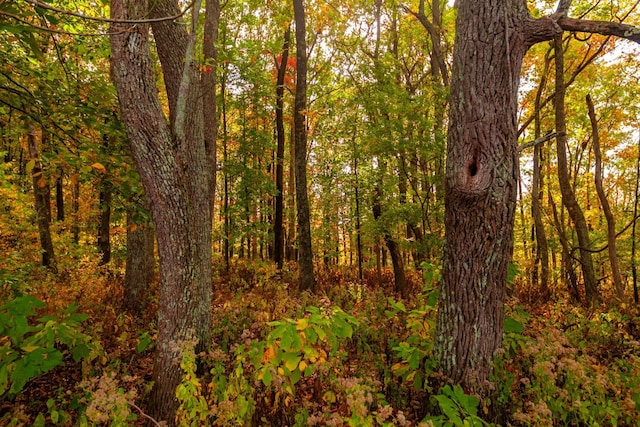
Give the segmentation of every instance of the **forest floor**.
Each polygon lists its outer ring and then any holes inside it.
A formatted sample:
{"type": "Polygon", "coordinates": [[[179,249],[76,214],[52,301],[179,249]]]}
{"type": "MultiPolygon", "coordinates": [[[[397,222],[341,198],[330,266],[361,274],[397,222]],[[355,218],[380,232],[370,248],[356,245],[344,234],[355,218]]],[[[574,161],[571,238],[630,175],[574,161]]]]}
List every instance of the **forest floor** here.
{"type": "MultiPolygon", "coordinates": [[[[435,324],[438,271],[433,267],[408,273],[412,297],[403,301],[394,296],[392,270],[366,269],[363,282],[357,280],[355,268],[339,267],[321,268],[317,274],[319,288],[315,296],[296,292],[294,264],[277,273],[269,262],[233,262],[229,272],[217,272],[213,293],[213,346],[210,353],[195,355],[193,342],[182,343],[184,380],[178,391],[181,425],[256,425],[261,426],[324,425],[372,426],[485,425],[480,416],[496,425],[531,426],[640,425],[640,309],[628,303],[602,304],[590,311],[568,301],[564,291],[555,289],[550,303],[536,304],[535,293],[516,277],[507,302],[503,353],[497,358],[490,396],[481,400],[467,390],[449,386],[434,365],[432,349],[435,324]]],[[[123,310],[123,265],[116,260],[109,266],[97,266],[96,256],[75,254],[75,262],[60,266],[57,275],[12,257],[16,252],[5,243],[2,252],[8,254],[0,264],[0,317],[20,312],[33,329],[20,337],[26,342],[31,335],[50,330],[56,337],[49,358],[60,357],[54,365],[31,368],[20,390],[7,390],[20,380],[8,355],[11,347],[24,358],[36,352],[33,340],[21,345],[0,335],[0,426],[42,425],[145,425],[145,401],[151,389],[157,299],[151,297],[146,311],[136,317],[123,310]],[[45,302],[30,309],[10,304],[28,294],[45,302]]],[[[45,349],[42,339],[35,343],[45,349]]]]}

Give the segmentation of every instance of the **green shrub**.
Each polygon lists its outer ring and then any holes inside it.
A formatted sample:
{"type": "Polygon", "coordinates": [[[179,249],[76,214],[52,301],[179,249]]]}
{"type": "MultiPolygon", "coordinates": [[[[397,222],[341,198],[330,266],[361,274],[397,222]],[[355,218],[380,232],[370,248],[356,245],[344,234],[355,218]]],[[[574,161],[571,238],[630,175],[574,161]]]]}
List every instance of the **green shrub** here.
{"type": "Polygon", "coordinates": [[[44,308],[47,304],[32,296],[25,295],[16,298],[0,307],[0,398],[13,397],[21,391],[30,379],[37,377],[63,363],[64,356],[69,353],[75,362],[92,359],[100,352],[100,346],[93,342],[92,338],[82,332],[82,322],[88,318],[87,314],[75,313],[77,306],[69,307],[60,318],[53,316],[45,316],[34,320],[37,309],[44,308]]]}

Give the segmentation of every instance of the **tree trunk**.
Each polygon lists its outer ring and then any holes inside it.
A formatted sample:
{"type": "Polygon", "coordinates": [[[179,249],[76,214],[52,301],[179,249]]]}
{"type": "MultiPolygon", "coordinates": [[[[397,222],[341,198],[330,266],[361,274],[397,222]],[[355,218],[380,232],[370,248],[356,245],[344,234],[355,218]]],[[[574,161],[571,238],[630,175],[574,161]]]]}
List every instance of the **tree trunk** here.
{"type": "MultiPolygon", "coordinates": [[[[399,293],[403,298],[407,298],[407,287],[402,257],[397,243],[385,226],[381,224],[380,227],[382,227],[384,235],[383,237],[389,251],[392,263],[394,274],[394,281],[395,291],[399,293]]],[[[381,202],[382,196],[381,183],[378,183],[374,190],[372,207],[373,209],[373,216],[376,222],[380,221],[382,214],[382,207],[381,202]]],[[[380,176],[384,175],[380,172],[380,176]]]]}
{"type": "Polygon", "coordinates": [[[126,308],[133,314],[140,314],[145,307],[147,298],[149,295],[149,289],[153,281],[155,265],[154,248],[155,238],[151,224],[136,224],[133,218],[132,211],[127,211],[127,232],[126,236],[127,250],[126,266],[124,284],[125,293],[124,302],[126,308]]]}
{"type": "Polygon", "coordinates": [[[285,138],[284,115],[284,84],[290,44],[290,26],[285,31],[284,36],[284,40],[281,58],[277,69],[276,96],[276,136],[277,140],[275,173],[276,189],[275,203],[274,234],[274,260],[279,271],[283,268],[284,252],[283,213],[284,183],[283,177],[285,138]]]}
{"type": "Polygon", "coordinates": [[[80,187],[79,172],[76,170],[70,178],[72,186],[72,200],[71,204],[72,214],[72,231],[73,241],[76,245],[79,243],[80,233],[79,205],[80,191],[80,187]]]}
{"type": "Polygon", "coordinates": [[[611,268],[615,290],[618,299],[622,300],[624,296],[624,288],[621,275],[616,248],[616,221],[607,199],[603,186],[602,156],[600,147],[598,127],[593,103],[589,94],[586,99],[588,107],[589,116],[592,128],[592,132],[593,146],[595,158],[595,185],[607,223],[608,249],[611,268]]]}
{"type": "MultiPolygon", "coordinates": [[[[544,178],[543,169],[543,147],[541,143],[534,146],[533,163],[532,188],[531,192],[532,204],[531,210],[534,222],[535,242],[535,259],[532,271],[532,284],[540,289],[540,298],[542,303],[547,302],[550,296],[549,283],[549,249],[542,216],[542,205],[544,178]],[[540,274],[538,277],[538,264],[540,264],[540,274]]],[[[545,59],[545,66],[538,89],[536,93],[535,104],[535,124],[534,135],[535,139],[540,138],[542,133],[540,115],[542,93],[546,84],[548,71],[550,64],[550,59],[548,55],[545,59]]]]}
{"type": "Polygon", "coordinates": [[[444,374],[467,389],[486,392],[494,353],[501,348],[504,316],[503,308],[508,266],[511,260],[514,218],[517,189],[517,159],[516,136],[517,91],[522,60],[527,49],[523,25],[528,16],[525,2],[481,1],[460,0],[458,7],[451,88],[450,119],[447,152],[445,192],[445,238],[442,285],[439,304],[435,345],[435,355],[444,374]]]}
{"type": "MultiPolygon", "coordinates": [[[[98,250],[101,255],[100,265],[104,265],[110,262],[111,256],[110,225],[111,215],[111,202],[112,194],[111,183],[106,172],[100,177],[99,190],[99,214],[97,240],[97,244],[98,250]]],[[[108,135],[103,135],[103,148],[106,153],[109,143],[108,135]]]]}
{"type": "MultiPolygon", "coordinates": [[[[42,255],[41,261],[42,265],[54,272],[57,272],[56,260],[52,240],[50,229],[51,216],[50,197],[50,186],[48,180],[44,177],[44,173],[42,165],[39,159],[39,151],[37,147],[36,134],[35,128],[31,127],[28,137],[28,148],[30,160],[34,164],[31,171],[35,203],[36,216],[42,255]]],[[[43,141],[45,138],[43,130],[43,141]]]]}
{"type": "Polygon", "coordinates": [[[60,175],[56,178],[56,221],[64,221],[65,217],[64,208],[64,203],[63,180],[63,173],[64,172],[60,171],[60,175]]]}
{"type": "Polygon", "coordinates": [[[305,13],[303,0],[293,0],[296,29],[296,57],[297,71],[294,118],[295,140],[295,175],[298,228],[298,244],[299,256],[298,260],[299,266],[299,287],[301,291],[308,290],[314,292],[316,286],[314,271],[310,224],[310,211],[307,190],[307,131],[306,127],[307,91],[307,59],[305,13]]]}
{"type": "Polygon", "coordinates": [[[597,296],[597,285],[592,258],[589,230],[582,210],[577,201],[571,186],[567,163],[566,147],[567,141],[565,113],[564,58],[562,34],[557,34],[554,39],[555,62],[556,68],[556,80],[555,109],[556,115],[555,120],[557,136],[556,142],[559,183],[563,202],[575,227],[578,240],[581,264],[585,289],[586,303],[590,305],[597,296]]]}
{"type": "MultiPolygon", "coordinates": [[[[156,230],[160,263],[158,331],[154,369],[154,386],[150,400],[151,414],[158,420],[164,420],[173,425],[177,402],[174,390],[181,380],[181,371],[175,360],[181,356],[175,344],[194,335],[200,340],[198,352],[210,345],[211,323],[211,181],[213,176],[204,141],[202,92],[200,87],[198,66],[194,60],[196,26],[200,5],[199,0],[193,6],[191,29],[188,34],[183,23],[171,20],[153,21],[153,33],[162,67],[169,102],[170,118],[168,127],[158,96],[148,39],[148,25],[113,24],[111,30],[112,74],[117,91],[123,118],[133,156],[136,162],[156,230]]],[[[153,18],[175,16],[180,11],[176,0],[158,0],[150,9],[147,1],[128,2],[123,0],[112,0],[111,17],[115,20],[153,18]]]]}

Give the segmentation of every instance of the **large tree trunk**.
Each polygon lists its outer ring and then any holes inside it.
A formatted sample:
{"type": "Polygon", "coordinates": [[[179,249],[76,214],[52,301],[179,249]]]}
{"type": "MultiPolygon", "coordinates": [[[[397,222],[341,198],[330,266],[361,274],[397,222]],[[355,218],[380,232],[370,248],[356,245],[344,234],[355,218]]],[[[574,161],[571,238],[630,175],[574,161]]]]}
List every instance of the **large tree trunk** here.
{"type": "Polygon", "coordinates": [[[595,32],[616,35],[640,42],[640,31],[636,28],[621,24],[574,20],[564,17],[571,1],[560,0],[557,13],[535,20],[529,14],[525,0],[457,0],[458,11],[453,59],[445,190],[445,238],[442,286],[440,296],[434,353],[444,374],[469,389],[486,391],[494,354],[501,346],[504,319],[503,302],[508,266],[511,259],[517,180],[516,120],[518,83],[522,60],[528,48],[536,43],[553,39],[564,30],[595,32]]]}
{"type": "Polygon", "coordinates": [[[296,29],[296,57],[297,71],[294,118],[295,138],[295,180],[298,229],[297,238],[299,254],[298,260],[299,266],[299,290],[315,291],[316,283],[314,275],[313,257],[310,224],[310,211],[307,190],[307,131],[306,127],[307,91],[307,62],[305,12],[302,0],[293,0],[296,29]]]}
{"type": "Polygon", "coordinates": [[[597,120],[595,113],[595,109],[592,101],[590,95],[587,95],[586,100],[588,107],[589,116],[592,127],[592,135],[595,160],[595,185],[607,223],[608,251],[615,290],[618,299],[622,300],[624,296],[624,289],[618,259],[616,248],[616,221],[607,199],[603,186],[603,180],[602,159],[597,120]]]}
{"type": "MultiPolygon", "coordinates": [[[[200,341],[200,349],[209,346],[211,326],[211,188],[212,172],[204,141],[202,92],[200,86],[198,65],[193,61],[199,1],[193,7],[194,19],[188,34],[183,23],[171,20],[154,21],[153,32],[163,71],[170,109],[170,122],[168,127],[158,96],[148,40],[148,25],[113,24],[111,33],[112,73],[133,156],[136,162],[156,230],[160,263],[160,287],[157,340],[154,370],[154,386],[150,403],[153,416],[172,425],[177,404],[175,389],[181,379],[181,371],[175,360],[181,356],[175,344],[194,334],[200,341]]],[[[112,0],[111,17],[119,20],[174,16],[179,12],[176,0],[158,0],[150,9],[147,1],[128,2],[123,0],[112,0]]]]}
{"type": "Polygon", "coordinates": [[[504,315],[503,309],[507,270],[512,255],[514,218],[517,189],[517,162],[516,133],[517,91],[522,60],[528,47],[522,37],[522,20],[528,13],[523,1],[516,5],[498,0],[480,1],[459,1],[453,62],[445,192],[445,238],[442,289],[440,295],[435,346],[435,355],[444,374],[467,389],[481,391],[486,389],[495,352],[501,347],[504,315]]]}
{"type": "Polygon", "coordinates": [[[284,190],[284,154],[285,138],[284,115],[284,86],[290,43],[290,28],[285,29],[281,59],[277,69],[276,96],[276,136],[277,140],[275,173],[276,193],[275,199],[274,238],[273,252],[274,260],[279,270],[283,268],[284,252],[283,206],[284,190]]]}
{"type": "Polygon", "coordinates": [[[597,296],[597,285],[592,258],[591,246],[588,226],[582,210],[578,203],[570,183],[570,178],[568,170],[566,149],[567,141],[565,113],[564,56],[562,34],[557,34],[554,39],[554,43],[556,74],[556,90],[554,102],[556,130],[558,134],[556,138],[558,178],[563,202],[575,227],[576,234],[578,239],[580,258],[585,289],[586,303],[590,305],[597,296]]]}
{"type": "MultiPolygon", "coordinates": [[[[50,228],[51,217],[50,194],[50,187],[48,179],[45,178],[43,168],[40,159],[39,151],[37,147],[36,135],[36,131],[33,126],[28,135],[28,148],[30,160],[34,164],[31,170],[36,213],[36,220],[38,228],[42,255],[41,259],[42,265],[55,272],[57,271],[56,261],[50,228]]],[[[46,138],[44,130],[42,140],[46,138]]]]}

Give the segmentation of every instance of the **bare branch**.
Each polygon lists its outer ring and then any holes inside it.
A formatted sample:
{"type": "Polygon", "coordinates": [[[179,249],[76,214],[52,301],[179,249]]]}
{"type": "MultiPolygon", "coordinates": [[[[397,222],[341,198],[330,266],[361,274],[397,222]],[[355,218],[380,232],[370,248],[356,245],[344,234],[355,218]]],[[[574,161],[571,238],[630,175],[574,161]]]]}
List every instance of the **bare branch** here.
{"type": "Polygon", "coordinates": [[[525,143],[524,143],[518,147],[518,152],[521,152],[526,149],[545,142],[550,140],[558,136],[558,132],[550,132],[545,135],[532,141],[525,143]]]}
{"type": "Polygon", "coordinates": [[[564,31],[574,31],[590,33],[595,33],[608,36],[615,36],[639,43],[640,43],[640,28],[638,27],[621,23],[604,21],[598,21],[561,17],[557,23],[564,31]]]}
{"type": "Polygon", "coordinates": [[[128,31],[120,31],[116,33],[109,32],[89,33],[74,33],[62,30],[46,27],[41,26],[37,24],[30,22],[16,15],[0,10],[0,16],[5,16],[9,18],[13,19],[35,29],[51,33],[60,34],[71,36],[82,37],[98,37],[119,34],[123,33],[128,31]]]}
{"type": "Polygon", "coordinates": [[[190,10],[194,2],[190,2],[180,13],[170,16],[155,18],[151,18],[136,20],[116,20],[108,18],[91,16],[79,13],[53,7],[39,0],[24,0],[28,3],[34,6],[54,12],[76,17],[82,19],[108,23],[137,24],[142,24],[174,20],[179,18],[186,14],[186,12],[190,10]]]}

